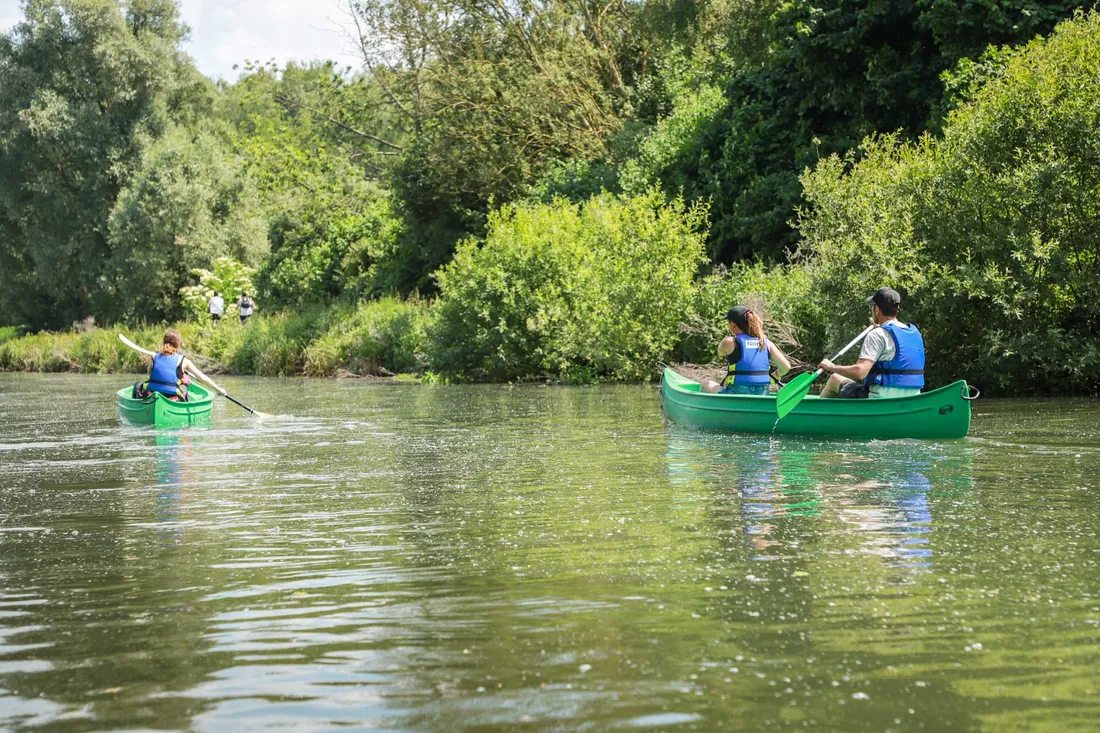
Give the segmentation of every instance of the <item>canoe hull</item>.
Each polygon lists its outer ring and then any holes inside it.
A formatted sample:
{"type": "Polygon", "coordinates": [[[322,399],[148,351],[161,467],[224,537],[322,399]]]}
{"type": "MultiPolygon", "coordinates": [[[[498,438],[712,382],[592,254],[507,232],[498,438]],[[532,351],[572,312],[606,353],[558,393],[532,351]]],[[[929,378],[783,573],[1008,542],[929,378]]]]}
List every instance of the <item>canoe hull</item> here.
{"type": "Polygon", "coordinates": [[[189,388],[190,399],[186,402],[171,401],[158,394],[143,400],[131,398],[132,387],[128,386],[117,391],[118,410],[121,418],[124,422],[134,425],[151,425],[159,427],[180,427],[206,423],[210,421],[213,404],[213,395],[206,389],[193,383],[189,388]]]}
{"type": "Polygon", "coordinates": [[[718,395],[701,392],[697,383],[683,377],[670,369],[665,369],[661,385],[662,408],[669,419],[681,425],[718,431],[846,437],[862,439],[953,439],[966,437],[970,426],[971,409],[966,382],[961,380],[938,389],[908,397],[872,399],[825,399],[815,396],[806,397],[792,412],[776,423],[775,396],[718,395]]]}

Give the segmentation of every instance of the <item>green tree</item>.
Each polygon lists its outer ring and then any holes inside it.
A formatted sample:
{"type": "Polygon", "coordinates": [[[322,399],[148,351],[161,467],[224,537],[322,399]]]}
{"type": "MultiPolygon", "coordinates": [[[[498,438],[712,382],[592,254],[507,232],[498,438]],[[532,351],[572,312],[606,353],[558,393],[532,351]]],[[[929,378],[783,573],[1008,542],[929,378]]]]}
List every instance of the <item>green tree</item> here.
{"type": "Polygon", "coordinates": [[[401,228],[383,181],[404,140],[402,130],[387,119],[388,109],[378,103],[379,88],[364,76],[346,77],[329,62],[304,66],[290,64],[284,68],[256,67],[223,93],[217,104],[218,116],[233,125],[233,145],[259,193],[268,221],[272,248],[256,279],[265,301],[273,305],[299,305],[379,292],[391,288],[390,274],[375,267],[377,260],[391,257],[401,228]]]}
{"type": "Polygon", "coordinates": [[[807,199],[814,205],[800,217],[804,251],[817,299],[831,307],[834,342],[865,318],[861,296],[886,283],[909,291],[902,311],[925,328],[932,378],[941,382],[959,375],[998,391],[1094,391],[1100,388],[1100,348],[1094,334],[1100,326],[1100,165],[1100,87],[1095,82],[1100,69],[1100,16],[1094,12],[1061,24],[1048,40],[1036,40],[1005,56],[999,73],[981,76],[962,96],[970,100],[947,116],[942,139],[924,138],[914,144],[891,137],[866,140],[858,159],[829,158],[804,178],[807,199]]]}
{"type": "Polygon", "coordinates": [[[410,138],[400,155],[391,179],[399,213],[406,219],[409,234],[397,255],[404,263],[403,287],[431,287],[429,274],[449,259],[456,241],[467,234],[483,232],[489,209],[523,195],[532,182],[565,159],[594,160],[604,155],[606,138],[618,129],[629,110],[630,87],[641,41],[633,23],[638,5],[580,0],[553,0],[543,3],[506,3],[484,0],[353,0],[364,60],[390,107],[403,119],[410,138]]]}
{"type": "Polygon", "coordinates": [[[0,234],[0,309],[4,318],[38,327],[63,325],[91,314],[114,311],[116,266],[107,222],[118,195],[141,160],[145,149],[176,121],[192,122],[208,104],[212,88],[178,49],[187,29],[178,21],[176,3],[169,0],[130,0],[124,7],[114,0],[27,0],[24,20],[0,38],[0,234]]]}
{"type": "MultiPolygon", "coordinates": [[[[802,201],[798,175],[823,157],[852,149],[866,135],[899,131],[909,139],[939,125],[945,88],[940,75],[968,55],[978,56],[989,43],[1018,43],[1050,30],[1079,7],[1092,4],[1085,1],[990,0],[980,3],[958,0],[827,0],[786,3],[775,17],[771,50],[761,67],[741,66],[721,85],[727,104],[693,125],[692,138],[672,147],[683,151],[657,172],[670,193],[682,190],[690,200],[705,200],[711,203],[712,225],[708,251],[720,263],[756,257],[777,261],[798,242],[790,222],[802,201]]],[[[681,104],[697,105],[699,101],[688,95],[681,104]]]]}
{"type": "Polygon", "coordinates": [[[191,272],[226,254],[247,263],[257,263],[267,250],[266,220],[260,215],[250,181],[244,177],[238,162],[231,158],[220,134],[208,129],[194,131],[176,125],[146,149],[119,195],[107,221],[110,255],[101,279],[99,314],[109,319],[162,320],[179,317],[183,312],[178,293],[191,280],[191,272]]]}
{"type": "Polygon", "coordinates": [[[661,193],[653,190],[637,197],[598,196],[581,205],[559,199],[549,204],[517,203],[491,213],[485,244],[470,239],[460,246],[455,259],[438,273],[441,296],[434,309],[433,341],[429,357],[432,369],[449,376],[488,380],[550,377],[583,380],[652,378],[655,360],[667,357],[679,339],[679,327],[691,310],[695,274],[703,258],[701,226],[706,212],[700,207],[686,207],[678,200],[666,203],[661,193]]]}

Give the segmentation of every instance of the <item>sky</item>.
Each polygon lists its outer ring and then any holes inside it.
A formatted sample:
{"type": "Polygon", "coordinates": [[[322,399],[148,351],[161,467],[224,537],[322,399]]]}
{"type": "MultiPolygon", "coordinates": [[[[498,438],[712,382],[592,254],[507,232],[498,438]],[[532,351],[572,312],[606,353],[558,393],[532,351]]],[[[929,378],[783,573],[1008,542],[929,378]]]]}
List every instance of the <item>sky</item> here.
{"type": "MultiPolygon", "coordinates": [[[[235,80],[241,71],[231,68],[248,60],[265,62],[273,58],[282,66],[289,60],[331,59],[342,65],[358,66],[358,57],[342,29],[347,25],[346,4],[340,0],[180,0],[182,18],[192,30],[184,48],[193,58],[200,71],[213,78],[235,80]]],[[[0,32],[7,30],[21,18],[20,0],[0,0],[0,32]]]]}

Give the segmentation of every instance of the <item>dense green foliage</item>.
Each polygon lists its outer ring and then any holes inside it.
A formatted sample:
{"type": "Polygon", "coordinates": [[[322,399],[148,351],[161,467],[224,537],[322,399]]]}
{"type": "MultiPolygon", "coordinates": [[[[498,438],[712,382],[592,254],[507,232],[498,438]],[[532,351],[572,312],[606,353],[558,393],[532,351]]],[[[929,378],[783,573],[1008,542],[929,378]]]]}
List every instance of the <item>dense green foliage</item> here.
{"type": "Polygon", "coordinates": [[[1094,336],[1100,325],[1100,134],[1100,16],[1092,15],[1061,27],[1048,41],[1036,41],[1008,56],[999,75],[965,94],[970,100],[948,116],[943,138],[904,144],[891,137],[867,140],[858,163],[847,165],[837,157],[824,162],[804,181],[813,209],[800,221],[810,276],[825,302],[833,303],[834,324],[845,318],[851,292],[866,292],[884,280],[907,285],[910,297],[905,311],[924,327],[930,352],[938,356],[932,372],[942,380],[953,374],[1002,389],[1027,385],[1039,389],[1095,389],[1100,383],[1100,344],[1094,336]]]}
{"type": "MultiPolygon", "coordinates": [[[[729,304],[745,301],[766,315],[770,335],[806,364],[859,328],[866,293],[886,283],[907,292],[905,310],[927,333],[933,382],[962,375],[993,389],[1094,390],[1100,387],[1100,354],[1094,346],[1097,259],[1098,19],[1077,0],[825,0],[650,0],[620,4],[573,0],[504,4],[482,0],[353,0],[348,20],[363,59],[358,71],[323,62],[279,68],[247,64],[240,80],[215,86],[200,76],[179,47],[185,33],[174,0],[29,0],[23,21],[0,40],[0,323],[32,329],[82,323],[143,323],[205,317],[204,300],[219,286],[229,305],[251,267],[264,315],[252,329],[191,330],[195,346],[230,370],[270,374],[423,371],[448,379],[635,379],[651,377],[656,359],[709,360],[729,304]]],[[[110,369],[127,363],[96,329],[80,333],[21,337],[4,330],[0,368],[110,369]]]]}
{"type": "MultiPolygon", "coordinates": [[[[229,318],[216,327],[208,323],[182,322],[170,325],[183,335],[184,350],[203,370],[272,376],[298,375],[333,376],[345,371],[350,375],[369,375],[414,370],[424,362],[424,325],[426,310],[423,304],[383,298],[351,309],[332,311],[309,309],[294,314],[256,315],[245,327],[229,318]]],[[[143,372],[149,368],[140,355],[119,341],[114,330],[97,328],[81,332],[55,333],[45,332],[9,339],[0,330],[0,371],[87,372],[143,372]]],[[[160,342],[166,326],[141,326],[127,329],[127,336],[150,349],[160,342]]]]}
{"type": "Polygon", "coordinates": [[[702,208],[686,209],[678,199],[666,204],[657,192],[631,198],[618,198],[604,193],[579,206],[560,198],[549,204],[516,204],[492,213],[484,245],[468,240],[439,275],[441,297],[436,307],[431,359],[436,371],[449,376],[494,380],[541,377],[587,380],[604,378],[637,379],[651,376],[654,362],[671,351],[677,341],[679,321],[690,308],[694,275],[702,259],[702,208]]]}
{"type": "MultiPolygon", "coordinates": [[[[725,263],[750,256],[777,260],[798,241],[790,222],[801,199],[799,174],[825,156],[854,148],[867,134],[900,132],[908,138],[938,127],[944,93],[941,75],[961,59],[980,55],[988,44],[1019,43],[1045,32],[1087,2],[996,1],[976,3],[965,0],[827,0],[813,3],[789,2],[777,13],[773,50],[759,67],[730,76],[721,83],[727,103],[707,120],[694,123],[702,132],[674,145],[683,149],[658,175],[693,199],[705,199],[711,202],[712,222],[709,251],[714,260],[725,263]]],[[[696,109],[701,105],[697,95],[685,95],[681,104],[696,109]]]]}
{"type": "MultiPolygon", "coordinates": [[[[113,215],[126,219],[127,202],[120,213],[114,211],[120,194],[138,168],[168,163],[148,149],[175,124],[191,120],[208,110],[212,86],[192,68],[178,48],[185,29],[178,23],[175,3],[165,0],[130,0],[123,11],[114,0],[32,0],[25,5],[26,19],[0,40],[0,261],[0,306],[7,319],[33,326],[63,325],[91,314],[112,317],[126,313],[126,294],[117,288],[133,267],[133,253],[118,252],[109,223],[113,215]]],[[[202,206],[189,197],[184,207],[202,206]]]]}

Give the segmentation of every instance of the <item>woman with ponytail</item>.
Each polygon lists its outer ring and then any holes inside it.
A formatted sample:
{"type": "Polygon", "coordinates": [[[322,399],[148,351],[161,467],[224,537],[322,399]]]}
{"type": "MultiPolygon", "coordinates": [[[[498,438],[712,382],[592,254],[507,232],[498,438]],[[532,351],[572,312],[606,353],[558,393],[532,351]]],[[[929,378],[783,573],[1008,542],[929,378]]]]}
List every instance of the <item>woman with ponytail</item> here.
{"type": "Polygon", "coordinates": [[[204,374],[188,359],[178,352],[182,345],[181,335],[177,331],[169,329],[165,334],[159,352],[154,354],[151,372],[148,380],[135,386],[135,397],[142,397],[154,392],[160,393],[171,400],[187,401],[187,388],[190,383],[190,375],[194,375],[209,385],[220,394],[225,395],[225,390],[204,374]]]}
{"type": "Polygon", "coordinates": [[[766,337],[760,318],[746,306],[735,306],[728,311],[727,316],[729,334],[720,343],[718,349],[719,356],[724,357],[727,363],[727,373],[721,384],[708,379],[701,382],[702,390],[711,393],[752,395],[767,395],[770,383],[769,367],[774,366],[779,376],[786,374],[791,368],[789,360],[777,346],[766,337]]]}

